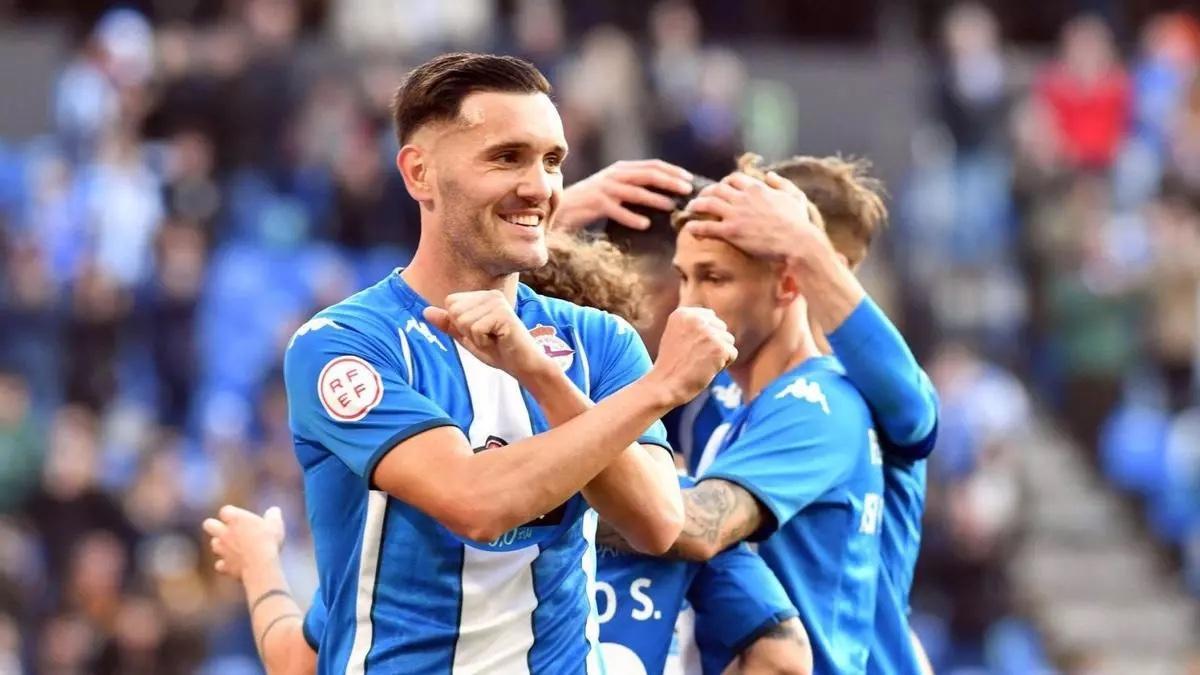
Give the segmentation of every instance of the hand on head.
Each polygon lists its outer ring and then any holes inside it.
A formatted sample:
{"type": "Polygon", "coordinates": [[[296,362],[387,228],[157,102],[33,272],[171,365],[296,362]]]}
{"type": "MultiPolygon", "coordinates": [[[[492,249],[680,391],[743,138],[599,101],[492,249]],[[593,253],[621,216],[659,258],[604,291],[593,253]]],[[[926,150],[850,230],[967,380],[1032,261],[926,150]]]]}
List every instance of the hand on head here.
{"type": "Polygon", "coordinates": [[[700,218],[685,218],[687,231],[695,236],[719,238],[755,257],[778,260],[786,259],[806,246],[829,245],[819,214],[799,188],[774,172],[768,172],[761,181],[740,171],[726,177],[719,183],[706,187],[687,206],[686,212],[700,218]]]}
{"type": "Polygon", "coordinates": [[[619,161],[565,189],[552,228],[574,232],[597,220],[609,218],[629,228],[641,230],[650,226],[650,218],[629,208],[639,206],[669,212],[677,208],[676,198],[668,195],[676,194],[685,197],[692,192],[692,174],[681,168],[657,159],[649,160],[619,161]]]}

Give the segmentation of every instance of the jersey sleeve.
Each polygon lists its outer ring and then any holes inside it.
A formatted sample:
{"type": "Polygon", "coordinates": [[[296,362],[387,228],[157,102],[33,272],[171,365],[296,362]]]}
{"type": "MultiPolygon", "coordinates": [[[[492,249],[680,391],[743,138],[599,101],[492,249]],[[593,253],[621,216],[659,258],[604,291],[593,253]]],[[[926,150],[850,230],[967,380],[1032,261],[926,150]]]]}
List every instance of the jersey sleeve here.
{"type": "MultiPolygon", "coordinates": [[[[637,380],[649,371],[652,364],[645,346],[635,329],[625,320],[609,314],[598,313],[597,320],[599,324],[591,334],[596,336],[595,342],[600,348],[590,365],[591,397],[595,402],[601,401],[637,380]]],[[[671,447],[667,439],[666,429],[661,421],[657,421],[639,438],[638,443],[659,445],[670,451],[671,447]]]]}
{"type": "Polygon", "coordinates": [[[782,585],[760,557],[743,543],[721,553],[702,566],[688,591],[688,599],[696,613],[696,639],[704,658],[706,672],[719,660],[720,666],[711,668],[712,672],[720,672],[759,637],[783,621],[798,616],[798,612],[782,585]]]}
{"type": "Polygon", "coordinates": [[[284,374],[291,426],[294,434],[323,446],[356,474],[369,482],[375,467],[387,451],[406,439],[431,428],[456,425],[435,402],[415,391],[409,383],[407,369],[365,334],[329,321],[318,329],[297,335],[284,356],[284,374]]]}
{"type": "Polygon", "coordinates": [[[872,409],[889,451],[909,460],[926,458],[933,449],[938,412],[938,401],[936,392],[928,376],[921,368],[900,333],[876,304],[867,296],[842,324],[828,335],[830,344],[846,371],[848,378],[862,394],[872,409]]]}
{"type": "Polygon", "coordinates": [[[316,590],[313,597],[312,602],[304,617],[302,631],[305,640],[314,652],[319,652],[321,638],[324,632],[328,617],[326,607],[322,599],[320,589],[316,590]]]}
{"type": "Polygon", "coordinates": [[[857,440],[851,434],[866,433],[866,425],[854,423],[864,414],[860,403],[855,414],[849,394],[849,385],[843,382],[823,383],[819,380],[796,377],[786,389],[770,388],[752,403],[741,433],[717,455],[700,480],[723,479],[738,485],[750,492],[771,515],[749,539],[760,542],[831,489],[847,480],[859,458],[852,452],[857,440]]]}

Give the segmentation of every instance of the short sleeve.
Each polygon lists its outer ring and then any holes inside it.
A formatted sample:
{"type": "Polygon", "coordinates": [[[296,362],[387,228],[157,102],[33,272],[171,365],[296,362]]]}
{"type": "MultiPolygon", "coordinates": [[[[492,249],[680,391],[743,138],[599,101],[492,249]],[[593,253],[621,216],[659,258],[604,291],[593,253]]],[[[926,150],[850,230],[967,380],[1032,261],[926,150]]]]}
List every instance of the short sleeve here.
{"type": "MultiPolygon", "coordinates": [[[[650,370],[652,363],[643,342],[635,329],[625,320],[610,314],[598,313],[592,321],[599,324],[594,329],[586,324],[583,338],[589,342],[585,344],[590,362],[591,398],[598,403],[639,379],[650,370]]],[[[656,421],[639,439],[639,443],[659,445],[670,450],[666,429],[661,421],[656,421]]]]}
{"type": "Polygon", "coordinates": [[[375,342],[361,333],[331,321],[327,321],[316,328],[299,332],[285,354],[284,373],[291,427],[294,434],[322,446],[341,460],[350,470],[369,481],[376,465],[388,450],[406,439],[431,428],[456,424],[439,406],[413,389],[408,380],[406,370],[375,342]]]}
{"type": "Polygon", "coordinates": [[[866,436],[866,425],[854,425],[855,417],[864,415],[865,407],[860,400],[856,411],[848,411],[852,402],[841,396],[842,387],[832,388],[825,381],[796,377],[786,388],[771,387],[752,403],[742,430],[727,447],[720,451],[700,480],[723,479],[745,488],[771,513],[774,522],[767,522],[749,540],[758,541],[767,538],[779,527],[831,489],[847,480],[859,459],[853,449],[862,445],[866,436]],[[862,439],[856,437],[861,427],[862,439]]]}
{"type": "Polygon", "coordinates": [[[720,666],[712,670],[719,672],[751,644],[769,630],[780,623],[797,616],[798,612],[781,584],[763,560],[744,543],[723,552],[702,566],[688,591],[688,599],[696,613],[696,637],[706,665],[705,672],[709,672],[708,664],[720,660],[720,666]]]}
{"type": "Polygon", "coordinates": [[[311,604],[305,615],[302,627],[302,632],[305,639],[314,652],[319,652],[320,643],[328,618],[327,609],[322,599],[320,588],[315,593],[311,604]]]}

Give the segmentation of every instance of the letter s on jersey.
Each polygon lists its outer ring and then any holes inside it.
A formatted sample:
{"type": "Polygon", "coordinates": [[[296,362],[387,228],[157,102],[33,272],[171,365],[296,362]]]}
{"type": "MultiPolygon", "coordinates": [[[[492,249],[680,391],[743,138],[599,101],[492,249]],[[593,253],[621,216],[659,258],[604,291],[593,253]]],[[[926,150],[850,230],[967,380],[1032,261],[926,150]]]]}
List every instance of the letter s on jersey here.
{"type": "Polygon", "coordinates": [[[360,420],[379,404],[383,395],[383,385],[379,373],[365,360],[356,356],[345,355],[333,358],[323,367],[318,378],[318,396],[327,414],[333,419],[340,422],[350,422],[360,420]]]}

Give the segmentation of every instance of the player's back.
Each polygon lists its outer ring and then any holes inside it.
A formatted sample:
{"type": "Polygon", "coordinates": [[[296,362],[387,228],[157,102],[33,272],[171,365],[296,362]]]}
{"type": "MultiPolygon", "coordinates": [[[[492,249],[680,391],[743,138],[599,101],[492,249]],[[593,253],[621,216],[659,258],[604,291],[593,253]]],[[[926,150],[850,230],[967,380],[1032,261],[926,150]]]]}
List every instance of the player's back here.
{"type": "Polygon", "coordinates": [[[769,535],[757,550],[779,579],[796,605],[812,643],[815,672],[864,672],[871,643],[879,564],[879,530],[883,507],[882,462],[868,407],[832,357],[811,358],[775,380],[735,414],[723,445],[709,470],[700,479],[723,478],[747,488],[771,514],[770,523],[757,536],[769,535]]]}
{"type": "Polygon", "coordinates": [[[920,546],[925,497],[926,460],[906,460],[888,452],[885,441],[884,454],[884,516],[881,530],[880,549],[881,568],[875,615],[875,641],[868,664],[868,673],[879,675],[918,675],[922,672],[921,661],[912,642],[908,620],[910,591],[920,546]]]}
{"type": "MultiPolygon", "coordinates": [[[[396,274],[320,313],[298,331],[284,361],[296,453],[305,471],[306,499],[328,619],[319,660],[319,672],[576,672],[597,670],[595,610],[586,589],[594,572],[595,517],[578,494],[555,510],[484,545],[462,539],[415,508],[374,488],[369,479],[378,460],[399,442],[428,429],[447,425],[460,427],[477,452],[515,442],[549,428],[543,414],[512,377],[485,364],[422,320],[426,303],[396,274]]],[[[599,400],[638,376],[648,360],[628,325],[601,312],[542,297],[522,286],[518,291],[517,315],[581,390],[599,400]]]]}

